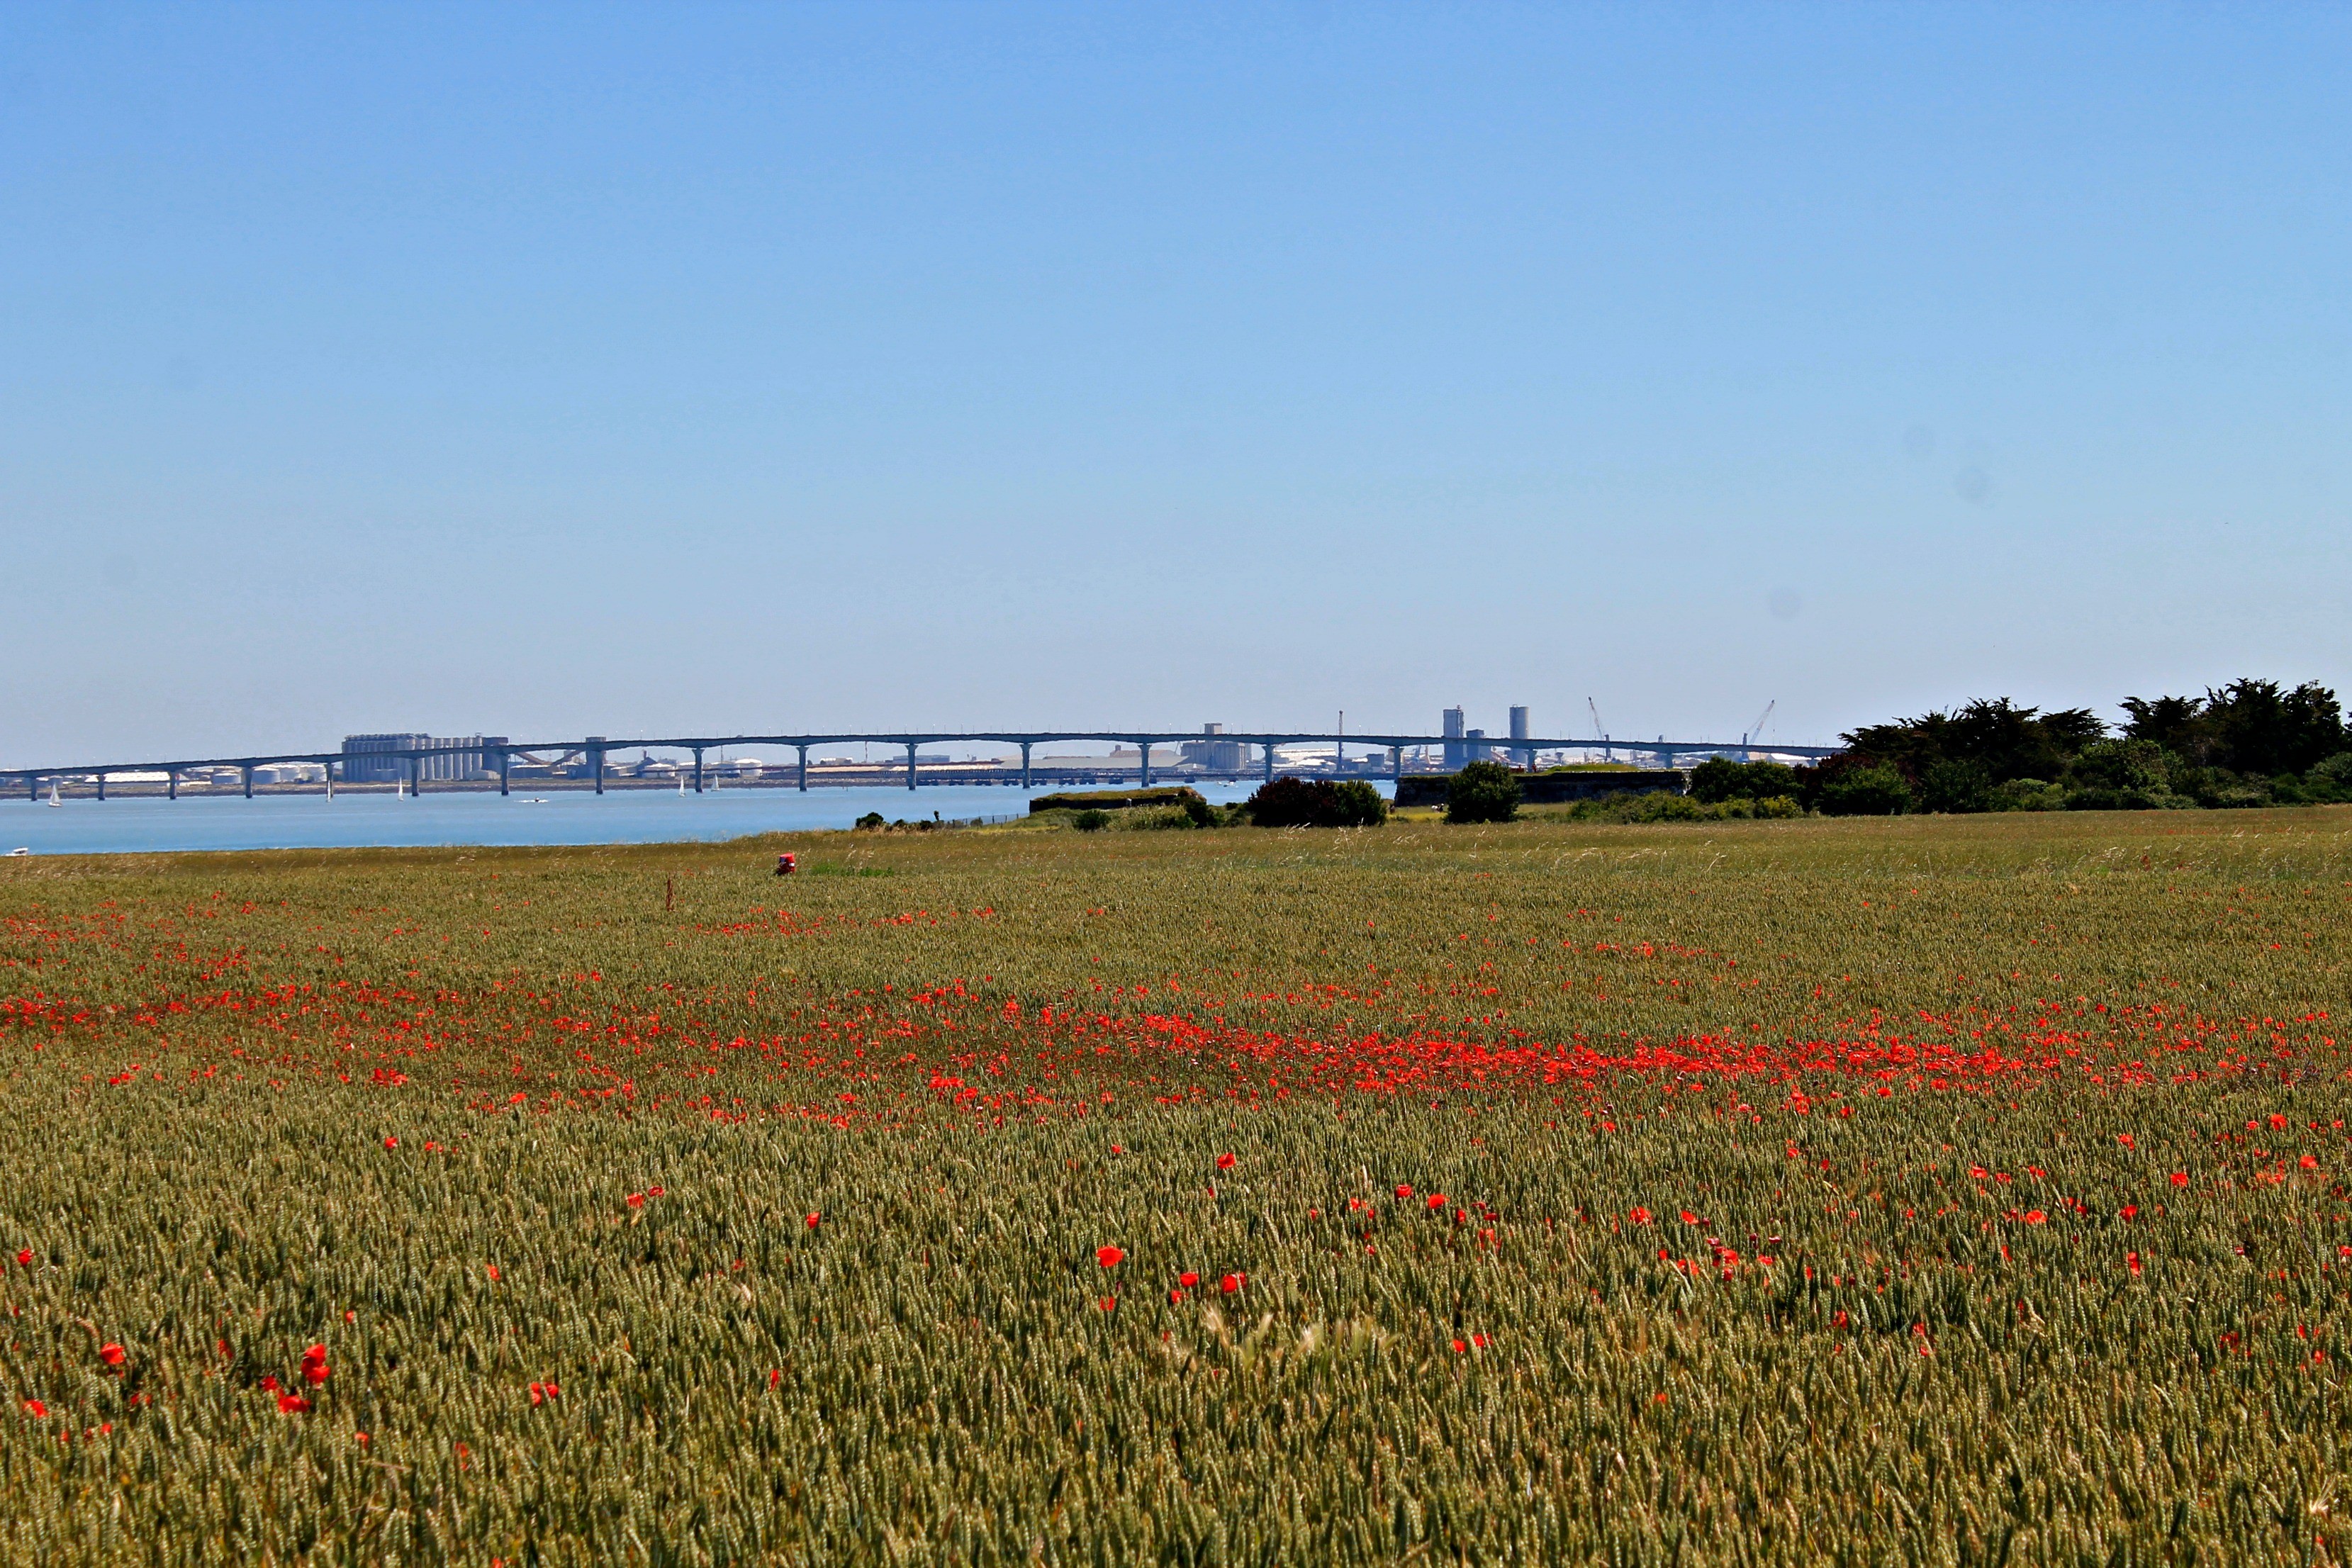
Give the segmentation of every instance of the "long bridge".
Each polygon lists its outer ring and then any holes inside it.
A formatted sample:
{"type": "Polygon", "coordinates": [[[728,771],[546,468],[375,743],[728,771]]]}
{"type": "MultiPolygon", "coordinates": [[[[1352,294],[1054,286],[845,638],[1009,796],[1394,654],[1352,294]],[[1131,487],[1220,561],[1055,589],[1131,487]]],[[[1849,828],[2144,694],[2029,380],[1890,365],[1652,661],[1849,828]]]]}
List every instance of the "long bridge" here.
{"type": "Polygon", "coordinates": [[[43,784],[95,778],[100,800],[110,774],[165,774],[167,794],[175,799],[183,774],[241,769],[244,795],[251,798],[255,769],[291,763],[321,764],[331,791],[340,768],[360,761],[373,769],[390,762],[404,763],[411,795],[425,784],[424,763],[433,757],[481,755],[486,769],[495,767],[500,795],[509,794],[513,761],[583,763],[598,795],[604,789],[609,754],[628,750],[692,752],[692,789],[700,794],[706,786],[706,752],[746,746],[784,746],[796,750],[798,789],[809,789],[809,753],[812,748],[852,744],[904,747],[906,787],[917,788],[919,749],[950,742],[1017,746],[1021,754],[1020,784],[1031,788],[1033,751],[1042,745],[1087,742],[1136,745],[1139,752],[1138,780],[1144,786],[1152,783],[1151,747],[1190,741],[1263,749],[1263,777],[1276,777],[1277,748],[1330,744],[1339,762],[1349,745],[1388,752],[1389,776],[1402,778],[1407,752],[1437,748],[1514,755],[1530,763],[1538,752],[1570,750],[1643,754],[1663,760],[1682,753],[1826,757],[1837,747],[1660,741],[1638,742],[1612,739],[1283,732],[1105,731],[913,731],[618,738],[524,743],[476,741],[452,745],[278,753],[0,770],[0,777],[20,782],[29,799],[37,799],[43,784]]]}

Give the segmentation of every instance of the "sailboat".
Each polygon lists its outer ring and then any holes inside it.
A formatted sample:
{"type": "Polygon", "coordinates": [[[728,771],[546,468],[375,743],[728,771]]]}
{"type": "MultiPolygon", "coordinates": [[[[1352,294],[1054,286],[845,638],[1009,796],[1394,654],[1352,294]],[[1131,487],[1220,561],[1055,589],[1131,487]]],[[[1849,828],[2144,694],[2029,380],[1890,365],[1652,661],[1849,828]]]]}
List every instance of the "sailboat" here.
{"type": "Polygon", "coordinates": [[[45,804],[51,807],[61,806],[62,803],[59,792],[58,781],[52,779],[49,795],[45,804]]]}

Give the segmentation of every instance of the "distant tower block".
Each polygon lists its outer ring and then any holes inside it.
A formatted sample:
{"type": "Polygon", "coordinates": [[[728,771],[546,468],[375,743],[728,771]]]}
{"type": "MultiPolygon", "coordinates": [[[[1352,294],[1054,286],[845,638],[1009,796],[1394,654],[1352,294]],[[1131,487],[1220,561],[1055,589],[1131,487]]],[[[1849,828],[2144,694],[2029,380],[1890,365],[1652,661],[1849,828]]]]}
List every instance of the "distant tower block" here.
{"type": "MultiPolygon", "coordinates": [[[[1509,736],[1516,742],[1525,742],[1530,735],[1528,706],[1512,706],[1509,710],[1509,736]]],[[[1515,764],[1523,769],[1531,769],[1533,765],[1533,751],[1522,745],[1515,745],[1512,753],[1515,764]]]]}

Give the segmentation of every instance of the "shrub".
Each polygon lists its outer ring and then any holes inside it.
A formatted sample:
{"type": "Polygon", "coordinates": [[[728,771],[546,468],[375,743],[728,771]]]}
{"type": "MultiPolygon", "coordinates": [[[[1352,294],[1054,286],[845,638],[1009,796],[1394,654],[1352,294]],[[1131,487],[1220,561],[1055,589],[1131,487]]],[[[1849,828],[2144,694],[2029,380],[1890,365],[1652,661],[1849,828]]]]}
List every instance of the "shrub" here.
{"type": "Polygon", "coordinates": [[[1996,787],[1990,794],[1988,809],[1998,811],[2053,811],[2065,809],[2067,803],[2065,792],[2057,785],[2030,777],[2010,781],[1996,787]]]}
{"type": "Polygon", "coordinates": [[[1954,814],[1985,811],[1994,784],[1989,769],[1975,761],[1946,761],[1931,763],[1922,772],[1918,794],[1920,808],[1928,812],[1954,814]]]}
{"type": "Polygon", "coordinates": [[[1827,816],[1897,815],[1910,809],[1911,793],[1901,773],[1891,765],[1882,764],[1846,770],[1822,786],[1819,809],[1827,816]]]}
{"type": "Polygon", "coordinates": [[[1192,802],[1207,803],[1189,786],[1158,786],[1139,789],[1065,791],[1033,797],[1028,808],[1033,815],[1062,809],[1081,810],[1090,808],[1115,810],[1139,807],[1190,805],[1192,802]]]}
{"type": "Polygon", "coordinates": [[[886,819],[879,812],[868,812],[858,818],[855,824],[856,829],[868,831],[880,831],[886,827],[886,819]]]}
{"type": "Polygon", "coordinates": [[[1515,817],[1522,792],[1518,778],[1507,767],[1490,761],[1471,762],[1452,778],[1448,791],[1445,821],[1454,824],[1507,822],[1515,817]]]}
{"type": "Polygon", "coordinates": [[[1072,826],[1078,830],[1084,832],[1098,831],[1108,826],[1112,819],[1107,811],[1091,808],[1076,813],[1072,819],[1072,826]]]}
{"type": "Polygon", "coordinates": [[[1389,805],[1370,784],[1355,780],[1340,782],[1284,778],[1266,783],[1253,795],[1244,808],[1251,821],[1262,827],[1307,826],[1337,827],[1378,826],[1387,819],[1389,805]]]}
{"type": "Polygon", "coordinates": [[[1714,757],[1698,764],[1690,774],[1690,795],[1695,800],[1710,805],[1736,799],[1756,800],[1780,796],[1794,796],[1798,786],[1795,770],[1782,763],[1769,762],[1740,762],[1714,757]]]}
{"type": "Polygon", "coordinates": [[[2305,794],[2311,799],[2321,802],[2338,802],[2352,799],[2352,752],[2337,753],[2314,765],[2304,776],[2305,794]]]}

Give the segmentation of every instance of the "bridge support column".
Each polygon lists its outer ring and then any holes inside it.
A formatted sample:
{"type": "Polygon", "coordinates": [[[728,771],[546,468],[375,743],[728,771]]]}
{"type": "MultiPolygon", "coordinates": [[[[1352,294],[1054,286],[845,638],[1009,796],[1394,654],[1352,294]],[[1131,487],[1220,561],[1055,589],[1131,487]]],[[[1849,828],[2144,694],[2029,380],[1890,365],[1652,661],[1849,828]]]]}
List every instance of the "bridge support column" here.
{"type": "Polygon", "coordinates": [[[38,802],[38,775],[27,773],[25,779],[28,801],[38,802]]]}
{"type": "Polygon", "coordinates": [[[412,756],[409,760],[409,795],[412,799],[420,796],[423,774],[423,758],[412,756]]]}
{"type": "Polygon", "coordinates": [[[1149,787],[1151,782],[1150,764],[1150,739],[1145,738],[1139,741],[1139,784],[1141,787],[1149,787]]]}
{"type": "Polygon", "coordinates": [[[1404,748],[1400,745],[1391,748],[1391,774],[1393,782],[1401,783],[1403,770],[1403,761],[1404,748]]]}
{"type": "Polygon", "coordinates": [[[106,784],[108,774],[100,771],[96,776],[97,789],[97,799],[102,803],[106,797],[106,784]]]}
{"type": "MultiPolygon", "coordinates": [[[[167,799],[176,800],[177,787],[177,770],[167,770],[167,799]]],[[[330,787],[331,792],[331,772],[330,777],[330,787]]]]}
{"type": "Polygon", "coordinates": [[[917,786],[917,753],[918,742],[909,741],[907,744],[908,758],[907,766],[907,786],[912,792],[917,786]]]}
{"type": "Polygon", "coordinates": [[[705,749],[698,746],[693,748],[693,791],[698,795],[704,792],[704,760],[705,749]]]}
{"type": "Polygon", "coordinates": [[[1024,742],[1020,743],[1022,756],[1021,785],[1025,790],[1032,786],[1032,742],[1024,742]]]}
{"type": "Polygon", "coordinates": [[[1265,743],[1264,782],[1271,783],[1275,777],[1276,756],[1276,743],[1270,740],[1265,743]]]}
{"type": "Polygon", "coordinates": [[[797,759],[797,787],[800,792],[805,793],[808,788],[807,764],[808,746],[804,744],[796,744],[797,759]]]}
{"type": "Polygon", "coordinates": [[[323,763],[323,774],[326,798],[330,801],[333,800],[335,783],[335,763],[331,760],[323,763]]]}
{"type": "Polygon", "coordinates": [[[591,748],[590,756],[594,784],[594,793],[600,796],[604,791],[605,753],[602,747],[591,748]]]}
{"type": "Polygon", "coordinates": [[[499,753],[499,792],[502,797],[509,795],[511,754],[502,749],[499,753]]]}
{"type": "Polygon", "coordinates": [[[252,795],[252,784],[253,767],[249,764],[245,764],[241,767],[243,793],[244,798],[250,799],[252,795]]]}

